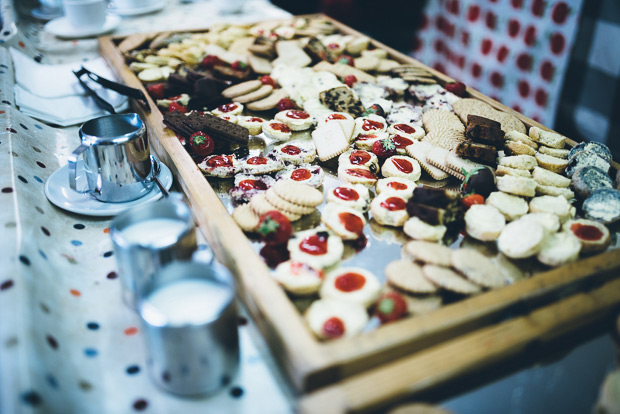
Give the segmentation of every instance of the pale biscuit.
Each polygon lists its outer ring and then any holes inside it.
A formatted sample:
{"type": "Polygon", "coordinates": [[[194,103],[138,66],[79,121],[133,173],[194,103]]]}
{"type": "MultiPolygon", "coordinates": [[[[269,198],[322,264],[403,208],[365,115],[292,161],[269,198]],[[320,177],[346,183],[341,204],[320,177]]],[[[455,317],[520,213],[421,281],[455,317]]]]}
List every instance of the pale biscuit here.
{"type": "Polygon", "coordinates": [[[367,324],[369,319],[367,311],[363,305],[359,304],[354,304],[346,301],[331,299],[321,299],[313,302],[304,314],[305,319],[312,332],[320,339],[336,339],[331,330],[325,328],[326,323],[331,320],[338,320],[343,326],[342,335],[336,338],[349,338],[361,333],[364,328],[367,324]]]}
{"type": "Polygon", "coordinates": [[[381,285],[376,276],[370,272],[362,268],[352,267],[340,267],[329,272],[326,276],[319,293],[322,299],[336,299],[354,303],[358,303],[368,308],[377,300],[381,289],[381,285]]]}
{"type": "Polygon", "coordinates": [[[349,140],[344,132],[340,123],[334,122],[321,123],[312,133],[312,138],[314,142],[318,156],[321,161],[326,161],[339,155],[346,151],[349,147],[349,140]]]}
{"type": "Polygon", "coordinates": [[[530,197],[534,197],[536,194],[536,182],[531,178],[508,175],[496,177],[497,186],[498,190],[508,193],[521,196],[530,197]]]}
{"type": "Polygon", "coordinates": [[[386,159],[381,169],[381,172],[384,177],[399,177],[411,180],[412,181],[417,181],[421,175],[421,168],[418,162],[413,158],[405,156],[396,155],[386,159]]]}
{"type": "Polygon", "coordinates": [[[411,294],[427,294],[434,293],[438,290],[435,285],[424,278],[421,267],[409,260],[399,260],[389,263],[386,267],[384,271],[389,284],[398,289],[411,294]]]}
{"type": "Polygon", "coordinates": [[[240,96],[245,95],[259,89],[263,85],[260,80],[252,80],[237,84],[225,89],[221,92],[222,96],[231,99],[240,96]]]}
{"type": "MultiPolygon", "coordinates": [[[[441,147],[436,147],[429,151],[426,155],[426,161],[433,166],[438,169],[447,174],[454,176],[460,180],[464,180],[465,176],[460,171],[456,171],[450,168],[447,161],[451,151],[441,147]]],[[[448,177],[438,178],[431,174],[435,180],[446,178],[448,177]]]]}
{"type": "Polygon", "coordinates": [[[565,144],[565,137],[561,135],[556,133],[543,130],[537,127],[531,127],[529,131],[529,135],[531,139],[540,144],[549,147],[559,149],[563,149],[565,144]]]}
{"type": "Polygon", "coordinates": [[[254,72],[258,74],[262,74],[263,75],[272,73],[273,67],[270,60],[256,55],[252,53],[246,55],[248,59],[248,63],[251,67],[254,72]]]}
{"type": "Polygon", "coordinates": [[[315,207],[319,205],[323,202],[323,192],[305,184],[292,181],[283,180],[275,183],[273,187],[274,192],[283,199],[291,203],[303,206],[315,207]]]}
{"type": "Polygon", "coordinates": [[[265,192],[265,196],[268,202],[275,207],[280,211],[285,210],[289,212],[294,214],[305,215],[313,213],[315,211],[315,207],[310,207],[292,203],[283,199],[276,193],[272,187],[265,192]]]}
{"type": "Polygon", "coordinates": [[[536,150],[529,146],[521,142],[509,140],[504,143],[504,152],[508,155],[528,155],[533,156],[536,154],[536,150]]]}
{"type": "Polygon", "coordinates": [[[548,186],[537,184],[536,191],[536,195],[562,196],[569,200],[569,201],[575,199],[575,194],[572,190],[568,188],[552,186],[548,186]]]}
{"type": "Polygon", "coordinates": [[[520,259],[530,257],[538,253],[542,245],[545,235],[542,225],[534,221],[530,220],[522,221],[518,220],[508,224],[502,231],[497,240],[498,250],[508,257],[515,259],[520,259]]]}
{"type": "Polygon", "coordinates": [[[527,202],[522,198],[499,191],[493,192],[487,197],[486,203],[495,207],[504,215],[507,221],[513,221],[528,213],[529,207],[527,202]]]}
{"type": "Polygon", "coordinates": [[[390,177],[384,178],[378,180],[376,184],[376,193],[378,194],[387,193],[396,195],[403,198],[407,200],[412,197],[413,191],[417,185],[416,182],[404,178],[398,177],[390,177]]]}
{"type": "Polygon", "coordinates": [[[510,131],[505,134],[505,139],[513,141],[520,142],[529,146],[534,149],[538,149],[538,144],[532,140],[524,133],[515,130],[511,130],[513,131],[510,131]]]}
{"type": "Polygon", "coordinates": [[[397,61],[389,59],[382,59],[384,60],[380,60],[379,64],[375,69],[376,72],[381,73],[386,73],[399,66],[401,64],[397,61]]]}
{"type": "Polygon", "coordinates": [[[323,281],[324,273],[321,269],[315,269],[304,263],[288,260],[278,265],[272,274],[273,278],[277,280],[284,289],[294,295],[299,296],[311,295],[317,293],[323,281]]]}
{"type": "Polygon", "coordinates": [[[545,186],[550,186],[561,187],[565,188],[569,187],[571,183],[571,179],[568,178],[561,175],[540,167],[536,167],[532,173],[532,178],[539,184],[545,186]]]}
{"type": "Polygon", "coordinates": [[[287,93],[284,89],[281,88],[274,90],[271,94],[264,98],[250,103],[246,105],[247,109],[254,111],[266,111],[275,108],[280,101],[281,100],[288,97],[287,93]]]}
{"type": "Polygon", "coordinates": [[[375,197],[371,202],[370,207],[370,211],[374,220],[380,224],[385,226],[402,227],[409,217],[406,206],[407,202],[406,200],[397,196],[383,193],[375,197]]]}
{"type": "Polygon", "coordinates": [[[354,67],[355,67],[361,70],[367,71],[371,71],[375,69],[379,66],[380,59],[374,56],[362,56],[354,59],[354,67]]]}
{"type": "Polygon", "coordinates": [[[465,132],[465,127],[456,115],[450,111],[441,109],[431,109],[424,113],[422,117],[422,121],[425,129],[428,131],[439,128],[455,130],[461,132],[465,132]]]}
{"type": "Polygon", "coordinates": [[[500,176],[509,175],[523,177],[530,178],[533,176],[532,175],[529,170],[522,169],[518,169],[499,165],[496,170],[496,176],[500,176]]]}
{"type": "Polygon", "coordinates": [[[523,216],[518,220],[522,221],[527,220],[535,221],[542,225],[547,235],[555,233],[559,230],[560,226],[560,222],[558,216],[554,214],[550,213],[542,212],[537,212],[535,213],[529,213],[523,216]]]}
{"type": "Polygon", "coordinates": [[[326,231],[322,231],[319,229],[310,229],[312,230],[301,231],[296,233],[293,238],[289,239],[287,246],[290,253],[291,260],[306,263],[316,269],[323,269],[331,267],[335,265],[341,260],[344,250],[344,246],[341,238],[326,231]],[[318,239],[323,240],[326,247],[324,251],[311,250],[311,253],[303,247],[309,242],[318,239]]]}
{"type": "Polygon", "coordinates": [[[435,242],[442,240],[447,230],[447,227],[443,225],[432,225],[427,223],[416,217],[411,217],[403,224],[403,230],[406,235],[416,240],[435,242]]]}
{"type": "Polygon", "coordinates": [[[501,129],[505,132],[516,130],[516,131],[524,133],[526,132],[526,127],[520,119],[513,115],[502,111],[494,110],[491,118],[501,123],[501,129]]]}
{"type": "Polygon", "coordinates": [[[255,231],[259,223],[259,217],[250,206],[249,204],[242,204],[233,210],[232,216],[235,221],[243,231],[247,232],[251,232],[255,231]]]}
{"type": "Polygon", "coordinates": [[[260,88],[247,94],[235,97],[235,101],[244,104],[260,100],[268,96],[272,93],[273,89],[272,85],[266,85],[261,86],[260,88]]]}
{"type": "Polygon", "coordinates": [[[536,159],[534,156],[526,155],[518,155],[514,156],[499,157],[498,164],[502,166],[519,169],[530,170],[534,169],[538,164],[536,159]]]}
{"type": "Polygon", "coordinates": [[[434,179],[438,181],[448,178],[448,173],[437,166],[432,164],[432,161],[428,159],[428,154],[435,148],[430,142],[414,142],[414,143],[406,147],[407,154],[416,159],[421,167],[434,179]]]}
{"type": "Polygon", "coordinates": [[[451,263],[451,254],[452,250],[448,247],[435,243],[424,241],[415,241],[410,241],[404,246],[407,253],[414,261],[426,264],[432,264],[445,267],[450,267],[451,263]]]}
{"type": "Polygon", "coordinates": [[[451,263],[452,267],[476,284],[488,288],[497,288],[506,285],[507,281],[501,270],[492,260],[475,249],[460,248],[451,251],[451,263]]]}
{"type": "Polygon", "coordinates": [[[563,159],[568,159],[570,150],[568,149],[560,149],[552,148],[544,146],[539,146],[541,147],[537,149],[540,153],[563,159]]]}
{"type": "Polygon", "coordinates": [[[465,172],[469,173],[479,168],[483,167],[483,165],[470,160],[465,159],[458,156],[455,152],[451,151],[447,156],[446,160],[448,167],[457,173],[462,174],[465,172]]]}
{"type": "Polygon", "coordinates": [[[486,103],[477,99],[471,98],[463,98],[453,103],[452,107],[454,111],[464,123],[467,123],[467,116],[471,114],[481,116],[500,122],[502,130],[506,133],[513,131],[524,133],[526,132],[526,127],[518,118],[510,114],[496,110],[486,103]]]}
{"type": "Polygon", "coordinates": [[[444,289],[461,294],[468,295],[475,294],[480,292],[480,287],[477,285],[470,282],[452,270],[448,268],[428,264],[422,267],[422,272],[424,277],[436,285],[444,289]]]}
{"type": "Polygon", "coordinates": [[[274,210],[278,211],[288,218],[291,221],[295,221],[300,219],[301,215],[290,212],[285,210],[281,210],[267,201],[265,193],[258,193],[252,197],[249,204],[252,209],[257,215],[261,216],[266,213],[274,210]]]}
{"type": "Polygon", "coordinates": [[[504,216],[496,207],[489,205],[472,205],[465,214],[464,219],[466,226],[466,230],[468,235],[478,240],[485,241],[491,241],[497,239],[497,238],[507,223],[504,216]]]}
{"type": "Polygon", "coordinates": [[[561,232],[551,235],[545,239],[539,252],[536,258],[542,263],[554,267],[569,263],[577,260],[582,246],[579,239],[574,236],[572,232],[561,232]]]}
{"type": "Polygon", "coordinates": [[[321,220],[326,227],[345,240],[356,240],[362,236],[366,220],[363,214],[356,210],[355,209],[334,203],[328,203],[323,210],[321,216],[321,220]]]}
{"type": "Polygon", "coordinates": [[[278,57],[271,63],[275,66],[281,64],[298,67],[303,67],[312,63],[312,60],[304,51],[297,40],[280,40],[275,43],[275,47],[278,57]]]}
{"type": "Polygon", "coordinates": [[[326,61],[322,61],[313,66],[313,70],[318,71],[325,71],[330,72],[341,78],[346,78],[346,76],[351,75],[355,76],[359,81],[364,82],[375,82],[375,77],[363,71],[348,65],[339,63],[333,64],[326,61]]]}
{"type": "Polygon", "coordinates": [[[545,212],[557,215],[562,224],[572,216],[570,203],[563,196],[539,196],[532,199],[529,204],[530,212],[534,213],[539,212],[545,212]]]}
{"type": "Polygon", "coordinates": [[[549,170],[556,173],[563,173],[568,165],[568,160],[537,152],[535,156],[538,165],[545,169],[549,170]]]}

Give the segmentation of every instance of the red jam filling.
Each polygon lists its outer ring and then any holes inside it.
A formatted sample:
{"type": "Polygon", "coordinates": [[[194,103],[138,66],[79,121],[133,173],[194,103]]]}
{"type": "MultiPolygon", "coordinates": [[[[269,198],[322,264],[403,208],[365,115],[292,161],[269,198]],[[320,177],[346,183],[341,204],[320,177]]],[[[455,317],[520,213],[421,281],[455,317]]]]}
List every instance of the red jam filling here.
{"type": "Polygon", "coordinates": [[[281,152],[291,155],[296,155],[301,153],[302,151],[299,147],[292,145],[287,145],[281,148],[281,152]]]}
{"type": "Polygon", "coordinates": [[[232,158],[233,157],[229,156],[218,155],[218,156],[213,157],[206,161],[206,165],[211,168],[226,167],[232,167],[232,158]]]}
{"type": "Polygon", "coordinates": [[[340,47],[337,43],[329,43],[327,47],[332,50],[337,49],[340,47]]]}
{"type": "Polygon", "coordinates": [[[250,179],[246,180],[243,180],[239,182],[238,187],[246,191],[255,190],[253,189],[260,190],[265,190],[267,189],[267,185],[262,181],[250,179]]]}
{"type": "Polygon", "coordinates": [[[310,179],[312,176],[310,172],[306,169],[301,168],[293,171],[290,178],[296,181],[302,181],[310,179]]]}
{"type": "Polygon", "coordinates": [[[371,156],[365,151],[361,151],[357,150],[350,153],[349,157],[349,161],[350,159],[351,164],[358,165],[364,164],[371,160],[371,156]]]}
{"type": "Polygon", "coordinates": [[[341,337],[345,332],[345,328],[344,324],[342,320],[336,317],[332,317],[327,320],[323,325],[323,331],[326,337],[333,339],[341,337]]]}
{"type": "Polygon", "coordinates": [[[405,190],[409,187],[405,184],[393,181],[387,184],[387,186],[396,190],[405,190]]]}
{"type": "Polygon", "coordinates": [[[347,231],[360,235],[362,234],[364,226],[364,222],[361,218],[354,214],[346,212],[341,212],[343,213],[339,213],[339,218],[341,222],[344,226],[347,231]]]}
{"type": "Polygon", "coordinates": [[[395,126],[394,124],[394,129],[408,134],[412,134],[416,132],[415,128],[411,127],[410,125],[404,124],[396,124],[395,126]]]}
{"type": "Polygon", "coordinates": [[[357,168],[353,169],[347,169],[345,173],[358,177],[372,179],[376,179],[376,176],[369,170],[360,168],[357,168]]]}
{"type": "Polygon", "coordinates": [[[589,241],[593,241],[600,240],[603,236],[603,232],[595,226],[590,225],[586,225],[579,223],[575,223],[570,226],[571,230],[578,238],[589,241]]]}
{"type": "Polygon", "coordinates": [[[360,134],[357,139],[358,141],[362,141],[376,139],[378,138],[377,135],[373,134],[360,134]]]}
{"type": "Polygon", "coordinates": [[[248,117],[247,122],[263,122],[263,119],[256,117],[251,117],[253,118],[249,118],[248,117]]]}
{"type": "Polygon", "coordinates": [[[225,104],[218,107],[218,110],[225,113],[228,112],[230,112],[234,110],[238,107],[238,105],[234,103],[228,103],[230,104],[225,104]]]}
{"type": "Polygon", "coordinates": [[[383,127],[383,123],[376,121],[368,119],[364,119],[362,126],[362,130],[366,131],[377,130],[381,130],[383,127]]]}
{"type": "Polygon", "coordinates": [[[413,172],[413,166],[411,162],[407,160],[399,158],[396,158],[392,159],[393,164],[397,167],[397,169],[406,174],[408,174],[413,172]]]}
{"type": "Polygon", "coordinates": [[[337,277],[335,281],[335,287],[339,290],[345,292],[351,292],[362,289],[365,284],[366,279],[362,274],[351,272],[349,272],[337,277]]]}
{"type": "Polygon", "coordinates": [[[305,119],[309,118],[310,115],[307,112],[298,110],[291,110],[286,113],[286,116],[293,119],[305,119]]]}
{"type": "Polygon", "coordinates": [[[354,201],[359,199],[359,195],[356,190],[350,188],[342,187],[338,187],[333,190],[334,195],[339,198],[346,201],[354,201]]]}
{"type": "Polygon", "coordinates": [[[399,135],[394,135],[391,139],[394,143],[398,149],[401,149],[413,144],[413,141],[407,138],[403,137],[399,135]]]}
{"type": "Polygon", "coordinates": [[[286,133],[291,132],[290,128],[285,124],[281,123],[271,123],[270,125],[272,129],[286,133]]]}
{"type": "Polygon", "coordinates": [[[307,237],[302,240],[299,245],[300,250],[305,253],[312,255],[323,255],[327,253],[328,241],[328,236],[324,234],[316,234],[307,237]]]}
{"type": "Polygon", "coordinates": [[[340,114],[331,114],[326,118],[326,122],[328,120],[345,120],[347,119],[344,115],[340,114]]]}
{"type": "Polygon", "coordinates": [[[261,157],[253,157],[247,160],[247,164],[254,165],[263,165],[267,163],[267,158],[261,157]]]}
{"type": "Polygon", "coordinates": [[[382,201],[380,205],[384,208],[390,211],[404,210],[406,207],[406,203],[403,199],[396,197],[390,197],[383,201],[382,201]]]}

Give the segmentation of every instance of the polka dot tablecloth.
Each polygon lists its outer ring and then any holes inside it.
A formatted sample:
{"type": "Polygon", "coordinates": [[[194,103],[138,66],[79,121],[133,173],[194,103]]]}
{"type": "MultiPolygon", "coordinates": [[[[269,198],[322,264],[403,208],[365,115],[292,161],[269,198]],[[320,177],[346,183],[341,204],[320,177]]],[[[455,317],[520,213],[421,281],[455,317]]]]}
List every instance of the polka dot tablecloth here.
{"type": "Polygon", "coordinates": [[[153,385],[148,376],[144,345],[138,316],[121,301],[121,288],[109,233],[110,219],[88,217],[65,212],[49,203],[44,194],[44,183],[53,172],[67,163],[67,156],[80,143],[75,128],[63,129],[52,128],[25,116],[13,107],[13,73],[7,49],[0,48],[0,249],[0,400],[0,413],[135,413],[287,413],[292,411],[287,392],[272,363],[266,346],[248,318],[241,316],[239,322],[242,361],[238,375],[216,395],[200,399],[182,399],[162,392],[153,385]]]}
{"type": "Polygon", "coordinates": [[[426,64],[459,80],[531,118],[548,125],[553,126],[563,77],[577,29],[582,0],[488,0],[484,1],[462,0],[441,0],[428,2],[422,27],[414,43],[413,56],[426,64]]]}

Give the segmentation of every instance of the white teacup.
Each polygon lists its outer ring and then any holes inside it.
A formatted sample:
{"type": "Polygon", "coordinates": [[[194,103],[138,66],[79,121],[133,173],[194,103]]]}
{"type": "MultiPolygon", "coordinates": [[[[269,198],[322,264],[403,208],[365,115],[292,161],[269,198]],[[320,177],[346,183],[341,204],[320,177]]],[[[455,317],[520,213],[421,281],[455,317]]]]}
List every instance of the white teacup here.
{"type": "Polygon", "coordinates": [[[107,4],[107,0],[63,0],[63,5],[66,16],[73,27],[83,29],[87,28],[92,29],[97,29],[104,26],[106,18],[107,4]]]}
{"type": "Polygon", "coordinates": [[[119,10],[140,9],[146,8],[159,1],[157,0],[113,0],[114,7],[119,10]]]}

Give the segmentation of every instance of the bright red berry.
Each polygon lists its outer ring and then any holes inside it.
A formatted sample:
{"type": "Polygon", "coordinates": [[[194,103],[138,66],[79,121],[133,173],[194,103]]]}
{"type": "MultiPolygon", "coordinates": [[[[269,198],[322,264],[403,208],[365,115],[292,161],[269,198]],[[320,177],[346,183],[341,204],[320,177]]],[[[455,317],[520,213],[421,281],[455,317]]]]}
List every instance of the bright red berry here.
{"type": "Polygon", "coordinates": [[[465,96],[466,90],[466,85],[462,82],[456,82],[454,83],[449,83],[445,85],[445,89],[450,92],[460,97],[461,97],[465,96]]]}
{"type": "Polygon", "coordinates": [[[284,98],[279,101],[279,102],[277,106],[279,111],[282,111],[290,109],[297,109],[298,107],[296,103],[292,99],[288,98],[284,98]]]}
{"type": "Polygon", "coordinates": [[[241,61],[236,61],[232,63],[231,67],[233,70],[242,71],[246,69],[247,68],[247,64],[241,61]]]}
{"type": "Polygon", "coordinates": [[[162,83],[158,83],[148,87],[147,89],[152,98],[157,99],[163,99],[165,96],[165,85],[162,83]]]}
{"type": "Polygon", "coordinates": [[[188,111],[186,107],[178,102],[174,101],[175,102],[171,102],[168,109],[170,113],[171,112],[178,111],[183,113],[187,113],[187,111],[188,111]]]}
{"type": "Polygon", "coordinates": [[[271,268],[275,268],[277,265],[290,259],[290,254],[287,248],[286,244],[275,245],[267,244],[258,252],[263,258],[266,264],[271,268]]]}
{"type": "Polygon", "coordinates": [[[262,215],[259,221],[258,230],[261,240],[268,244],[274,245],[286,243],[292,234],[292,227],[289,219],[277,210],[272,210],[262,215]]]}
{"type": "Polygon", "coordinates": [[[189,140],[187,144],[191,153],[198,156],[208,156],[213,152],[214,148],[214,142],[212,138],[207,134],[201,131],[198,131],[190,136],[189,140]]]}
{"type": "Polygon", "coordinates": [[[408,310],[407,304],[404,298],[398,292],[389,292],[380,296],[377,302],[376,310],[375,314],[383,324],[402,318],[407,314],[408,310]]]}
{"type": "Polygon", "coordinates": [[[358,81],[355,75],[347,75],[344,80],[344,81],[347,86],[351,87],[358,81]]]}
{"type": "Polygon", "coordinates": [[[467,196],[462,199],[462,204],[466,211],[467,210],[473,205],[478,204],[484,204],[485,202],[484,198],[482,195],[478,194],[473,194],[468,196],[467,196]]]}
{"type": "Polygon", "coordinates": [[[351,56],[343,54],[344,55],[341,55],[337,58],[336,63],[339,63],[351,66],[354,66],[354,60],[351,56]]]}
{"type": "Polygon", "coordinates": [[[277,85],[275,80],[270,76],[269,75],[265,75],[260,78],[261,83],[265,85],[270,85],[275,88],[276,88],[277,85]]]}
{"type": "Polygon", "coordinates": [[[224,63],[218,56],[214,55],[208,55],[202,60],[201,65],[207,68],[212,68],[213,66],[220,65],[225,65],[225,61],[224,63]]]}
{"type": "Polygon", "coordinates": [[[383,159],[387,158],[396,154],[396,146],[394,142],[390,139],[377,140],[373,145],[372,151],[378,158],[383,159]]]}

